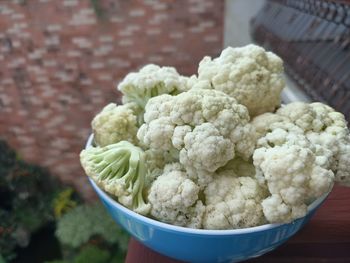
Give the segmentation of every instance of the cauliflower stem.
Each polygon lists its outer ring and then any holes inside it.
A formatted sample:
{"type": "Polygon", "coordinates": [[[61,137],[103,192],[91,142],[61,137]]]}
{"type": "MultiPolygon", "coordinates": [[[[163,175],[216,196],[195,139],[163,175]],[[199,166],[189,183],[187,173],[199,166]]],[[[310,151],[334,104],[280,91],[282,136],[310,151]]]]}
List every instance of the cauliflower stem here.
{"type": "Polygon", "coordinates": [[[82,151],[80,155],[81,163],[87,175],[92,178],[95,182],[107,192],[116,196],[119,202],[139,213],[143,214],[147,214],[150,208],[150,205],[146,203],[143,197],[143,189],[147,170],[145,166],[145,156],[144,152],[141,148],[137,147],[126,141],[121,141],[121,142],[103,147],[90,147],[82,151]]]}

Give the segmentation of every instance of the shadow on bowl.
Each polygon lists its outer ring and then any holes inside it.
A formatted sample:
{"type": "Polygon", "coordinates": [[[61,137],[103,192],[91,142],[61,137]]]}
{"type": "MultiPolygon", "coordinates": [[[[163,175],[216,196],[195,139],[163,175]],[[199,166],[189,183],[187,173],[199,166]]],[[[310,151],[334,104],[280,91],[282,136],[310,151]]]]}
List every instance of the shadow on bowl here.
{"type": "MultiPolygon", "coordinates": [[[[188,262],[238,262],[262,255],[273,250],[285,242],[302,228],[311,218],[319,206],[324,202],[328,195],[328,192],[309,205],[307,215],[288,224],[268,224],[255,227],[230,230],[214,230],[194,229],[176,226],[160,222],[136,213],[119,204],[101,189],[89,178],[90,182],[92,186],[114,220],[134,237],[146,246],[162,254],[175,259],[188,262]]],[[[91,135],[88,140],[86,146],[87,147],[92,145],[93,135],[91,135]]]]}

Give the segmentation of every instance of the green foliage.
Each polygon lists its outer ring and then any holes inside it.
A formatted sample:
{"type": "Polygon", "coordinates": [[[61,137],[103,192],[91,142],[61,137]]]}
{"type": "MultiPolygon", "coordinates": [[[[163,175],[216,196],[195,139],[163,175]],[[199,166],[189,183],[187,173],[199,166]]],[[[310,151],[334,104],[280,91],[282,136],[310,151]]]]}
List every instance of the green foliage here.
{"type": "Polygon", "coordinates": [[[2,254],[3,259],[12,260],[15,256],[15,255],[13,251],[17,244],[17,240],[13,237],[12,233],[14,233],[17,225],[12,222],[10,213],[2,209],[0,211],[0,228],[1,226],[0,250],[2,254]]]}
{"type": "Polygon", "coordinates": [[[9,261],[15,257],[14,249],[18,246],[23,247],[27,246],[30,241],[31,234],[38,229],[54,219],[53,215],[52,202],[55,196],[62,187],[60,183],[51,176],[47,171],[40,167],[35,165],[29,164],[20,159],[16,153],[10,148],[6,142],[0,140],[0,229],[1,233],[0,244],[0,250],[4,259],[9,261]]]}
{"type": "Polygon", "coordinates": [[[118,251],[113,255],[112,256],[109,262],[110,263],[124,263],[125,261],[126,253],[124,252],[118,251]]]}
{"type": "Polygon", "coordinates": [[[100,203],[90,205],[82,205],[73,209],[64,215],[58,222],[56,235],[62,244],[73,248],[77,248],[88,242],[91,238],[97,237],[101,238],[109,244],[119,243],[122,250],[126,248],[128,238],[127,234],[121,230],[107,213],[105,209],[100,203]]]}
{"type": "Polygon", "coordinates": [[[62,215],[71,209],[77,206],[77,202],[73,200],[73,196],[74,190],[71,188],[67,188],[58,194],[56,198],[55,198],[53,202],[54,210],[54,214],[56,218],[60,218],[62,215]]]}
{"type": "Polygon", "coordinates": [[[125,260],[125,253],[121,252],[116,246],[102,248],[95,245],[88,244],[82,247],[71,259],[59,260],[49,261],[45,263],[123,263],[125,260]],[[114,252],[114,254],[111,253],[114,252]]]}
{"type": "MultiPolygon", "coordinates": [[[[120,263],[124,261],[128,240],[128,235],[118,227],[100,203],[81,205],[82,201],[73,189],[62,185],[43,168],[25,162],[4,142],[0,140],[0,259],[0,263],[10,262],[15,259],[18,248],[30,247],[32,234],[37,232],[56,220],[56,233],[61,245],[61,252],[65,256],[49,263],[120,263]]],[[[27,262],[31,262],[30,257],[27,262]]],[[[47,239],[41,241],[47,242],[47,239]]]]}
{"type": "Polygon", "coordinates": [[[74,258],[73,263],[109,263],[110,261],[111,255],[109,251],[96,247],[97,246],[88,245],[82,249],[78,255],[74,258]]]}
{"type": "Polygon", "coordinates": [[[66,262],[75,263],[85,262],[98,263],[118,263],[124,261],[126,251],[129,237],[127,233],[124,231],[115,223],[101,203],[97,203],[93,204],[86,204],[75,207],[62,216],[58,221],[57,226],[56,235],[65,250],[65,258],[70,260],[66,262]]]}

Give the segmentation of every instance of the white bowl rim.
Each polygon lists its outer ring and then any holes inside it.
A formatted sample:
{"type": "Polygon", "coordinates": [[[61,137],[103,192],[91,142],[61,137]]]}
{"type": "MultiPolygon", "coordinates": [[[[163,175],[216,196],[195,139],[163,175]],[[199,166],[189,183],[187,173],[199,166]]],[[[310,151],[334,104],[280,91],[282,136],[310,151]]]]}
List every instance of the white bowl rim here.
{"type": "MultiPolygon", "coordinates": [[[[123,212],[136,219],[159,228],[166,230],[184,233],[190,234],[203,235],[210,236],[225,235],[237,235],[257,232],[269,230],[279,227],[283,225],[290,225],[294,223],[294,220],[290,223],[285,224],[281,223],[275,224],[266,224],[254,227],[237,229],[223,230],[194,229],[194,228],[183,227],[161,222],[151,218],[144,216],[133,211],[125,207],[112,198],[106,193],[89,177],[88,178],[93,187],[98,193],[99,196],[101,196],[109,202],[113,206],[117,209],[123,212]]],[[[309,213],[315,209],[326,199],[330,192],[328,192],[321,196],[308,206],[308,213],[309,213]]],[[[85,148],[92,146],[93,134],[91,134],[88,139],[85,148]]],[[[309,214],[303,217],[295,220],[298,220],[306,217],[309,214]]]]}

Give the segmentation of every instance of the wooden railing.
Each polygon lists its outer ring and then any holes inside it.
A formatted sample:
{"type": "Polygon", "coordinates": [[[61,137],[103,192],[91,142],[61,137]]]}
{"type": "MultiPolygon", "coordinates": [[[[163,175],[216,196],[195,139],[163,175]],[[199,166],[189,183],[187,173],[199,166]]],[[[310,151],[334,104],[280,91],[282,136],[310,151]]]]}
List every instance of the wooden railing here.
{"type": "Polygon", "coordinates": [[[267,0],[265,5],[251,22],[251,32],[255,41],[273,51],[284,59],[287,73],[297,82],[302,89],[316,101],[325,102],[344,114],[350,121],[350,1],[292,0],[267,0]]]}

